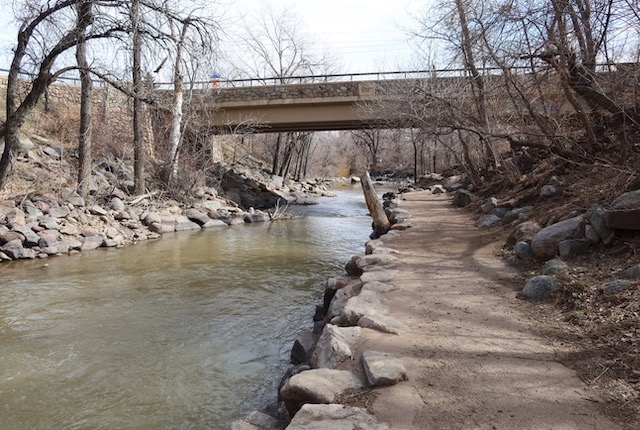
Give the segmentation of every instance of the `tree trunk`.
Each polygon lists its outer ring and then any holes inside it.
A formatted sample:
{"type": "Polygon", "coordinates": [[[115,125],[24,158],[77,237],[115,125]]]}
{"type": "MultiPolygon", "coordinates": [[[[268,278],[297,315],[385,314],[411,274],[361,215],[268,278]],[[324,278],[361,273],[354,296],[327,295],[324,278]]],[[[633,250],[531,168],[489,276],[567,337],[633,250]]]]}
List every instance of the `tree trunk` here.
{"type": "Polygon", "coordinates": [[[176,60],[174,70],[174,97],[172,107],[172,115],[170,133],[169,139],[171,147],[170,154],[170,167],[169,171],[168,184],[175,180],[178,176],[179,164],[179,149],[182,136],[183,100],[184,99],[183,82],[183,67],[184,43],[188,26],[188,22],[184,22],[179,41],[177,45],[176,60]]]}
{"type": "Polygon", "coordinates": [[[373,228],[375,237],[378,237],[386,233],[390,230],[391,226],[381,203],[377,196],[368,171],[361,175],[361,183],[368,209],[373,220],[373,228]]]}
{"type": "Polygon", "coordinates": [[[133,0],[131,7],[131,20],[133,35],[133,72],[133,91],[134,95],[133,100],[133,135],[134,157],[134,193],[141,196],[145,191],[144,164],[145,164],[144,143],[142,113],[143,113],[141,100],[142,94],[141,48],[140,21],[140,0],[133,0]]]}
{"type": "MultiPolygon", "coordinates": [[[[79,138],[78,145],[79,158],[78,175],[78,192],[85,200],[88,198],[90,190],[92,155],[92,85],[86,54],[86,44],[84,27],[79,25],[83,30],[80,35],[76,49],[76,58],[79,70],[81,85],[80,112],[79,138]]],[[[83,1],[78,6],[78,21],[90,22],[92,18],[92,1],[83,1]]]]}
{"type": "Polygon", "coordinates": [[[28,51],[30,39],[40,23],[53,13],[66,5],[56,5],[49,9],[46,9],[32,21],[22,27],[18,34],[17,43],[7,77],[6,102],[6,113],[4,126],[0,129],[0,134],[4,139],[5,144],[2,156],[0,160],[0,190],[4,187],[12,168],[19,142],[19,131],[39,100],[53,80],[51,70],[58,56],[77,43],[78,34],[90,23],[86,22],[78,22],[76,27],[62,37],[54,47],[49,50],[39,65],[38,73],[31,82],[30,88],[19,104],[19,98],[21,94],[21,85],[23,81],[18,77],[22,67],[22,61],[28,51]]]}
{"type": "MultiPolygon", "coordinates": [[[[489,123],[486,102],[486,93],[484,77],[480,73],[477,66],[473,49],[473,42],[470,31],[466,12],[461,0],[455,0],[457,10],[461,28],[462,44],[462,48],[465,65],[472,77],[472,87],[478,92],[474,91],[474,99],[480,124],[486,130],[486,134],[489,134],[489,123]]],[[[493,165],[497,165],[497,160],[492,148],[489,138],[483,139],[488,156],[492,156],[493,165]]]]}
{"type": "Polygon", "coordinates": [[[275,175],[279,173],[278,171],[279,165],[279,154],[281,149],[282,133],[278,133],[276,139],[276,145],[274,150],[273,157],[272,168],[271,173],[275,175]]]}

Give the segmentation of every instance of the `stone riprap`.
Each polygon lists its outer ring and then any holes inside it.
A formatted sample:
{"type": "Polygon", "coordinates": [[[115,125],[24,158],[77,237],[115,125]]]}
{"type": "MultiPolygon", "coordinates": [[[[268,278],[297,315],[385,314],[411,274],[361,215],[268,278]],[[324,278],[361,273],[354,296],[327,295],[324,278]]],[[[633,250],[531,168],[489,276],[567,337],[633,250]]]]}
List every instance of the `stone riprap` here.
{"type": "MultiPolygon", "coordinates": [[[[383,334],[400,335],[410,329],[406,323],[388,315],[389,309],[384,303],[384,293],[396,289],[391,282],[397,270],[388,269],[389,265],[401,264],[401,260],[396,251],[385,246],[383,252],[376,254],[356,255],[351,261],[351,269],[366,270],[361,276],[332,278],[327,281],[322,305],[318,306],[314,320],[322,327],[320,336],[309,330],[303,330],[292,348],[292,360],[293,364],[309,362],[310,367],[299,364],[289,369],[279,389],[280,404],[276,409],[282,414],[288,414],[292,419],[287,429],[333,429],[337,428],[388,429],[387,425],[379,422],[365,411],[334,403],[345,394],[360,390],[366,386],[378,386],[391,385],[406,379],[406,371],[400,359],[381,352],[368,351],[360,338],[364,331],[376,331],[383,334]]],[[[374,248],[371,243],[382,245],[398,234],[392,231],[366,244],[368,249],[374,248]]],[[[244,429],[247,424],[245,419],[235,423],[231,428],[244,429]]]]}
{"type": "MultiPolygon", "coordinates": [[[[111,203],[106,205],[93,204],[87,208],[74,192],[70,192],[67,200],[61,200],[53,196],[37,195],[21,201],[7,200],[0,205],[0,261],[5,261],[23,258],[45,258],[52,255],[68,254],[93,250],[100,247],[121,247],[135,242],[158,237],[162,234],[175,231],[196,230],[205,227],[230,224],[230,220],[239,217],[252,216],[251,222],[270,220],[267,213],[249,213],[222,200],[220,207],[215,213],[216,220],[211,219],[202,206],[197,204],[189,208],[183,208],[176,202],[171,201],[160,203],[148,198],[133,203],[125,198],[112,196],[111,203]]],[[[209,199],[216,199],[212,192],[206,194],[209,199]]]]}
{"type": "Polygon", "coordinates": [[[375,417],[362,408],[352,407],[339,404],[325,404],[321,405],[309,404],[305,404],[296,415],[286,430],[334,430],[347,429],[351,430],[355,429],[362,430],[388,430],[391,428],[387,424],[379,422],[375,417]]]}
{"type": "MultiPolygon", "coordinates": [[[[133,173],[129,166],[105,159],[96,159],[91,182],[91,202],[87,201],[74,190],[69,188],[62,189],[56,194],[37,194],[14,196],[0,202],[0,261],[38,258],[89,251],[102,247],[120,247],[140,241],[156,238],[165,233],[268,221],[282,215],[272,211],[260,210],[272,207],[282,201],[295,204],[298,199],[306,200],[310,196],[332,196],[326,181],[309,179],[297,182],[273,176],[245,160],[237,162],[232,168],[220,167],[223,173],[220,189],[200,187],[192,191],[195,202],[187,205],[171,200],[162,200],[154,193],[138,196],[128,196],[124,190],[133,185],[133,173]]],[[[52,161],[51,156],[60,152],[47,151],[51,142],[33,143],[30,139],[22,138],[19,159],[39,160],[45,164],[52,161]]],[[[54,160],[58,164],[69,164],[64,158],[54,160]]]]}

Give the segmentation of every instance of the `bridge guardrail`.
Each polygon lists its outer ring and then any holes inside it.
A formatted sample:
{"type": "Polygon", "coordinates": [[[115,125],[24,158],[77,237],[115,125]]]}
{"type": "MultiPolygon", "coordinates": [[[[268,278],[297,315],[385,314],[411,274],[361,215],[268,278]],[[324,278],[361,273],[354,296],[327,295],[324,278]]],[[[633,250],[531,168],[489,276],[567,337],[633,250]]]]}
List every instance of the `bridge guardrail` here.
{"type": "MultiPolygon", "coordinates": [[[[306,75],[286,77],[248,78],[233,79],[215,78],[216,87],[223,87],[232,88],[239,87],[268,86],[330,82],[347,82],[380,81],[390,79],[409,79],[422,78],[461,77],[468,74],[468,70],[463,68],[439,69],[432,69],[402,71],[368,72],[336,74],[306,75]]],[[[194,89],[204,89],[212,87],[213,80],[184,82],[185,88],[194,89]]],[[[629,63],[604,63],[597,65],[598,72],[614,71],[627,65],[629,63]]],[[[499,67],[487,67],[479,70],[484,75],[503,75],[503,69],[499,67]]],[[[521,74],[533,73],[535,71],[529,66],[517,66],[509,69],[512,73],[521,74]]],[[[59,76],[57,81],[73,85],[80,85],[79,77],[59,76]]],[[[154,87],[158,89],[169,90],[173,88],[173,82],[153,82],[154,87]]],[[[96,86],[108,86],[103,80],[97,79],[93,81],[96,86]]],[[[28,73],[22,73],[27,78],[34,76],[28,73]]],[[[8,73],[8,70],[0,69],[0,73],[8,73]]],[[[541,72],[538,67],[535,72],[541,72]]]]}

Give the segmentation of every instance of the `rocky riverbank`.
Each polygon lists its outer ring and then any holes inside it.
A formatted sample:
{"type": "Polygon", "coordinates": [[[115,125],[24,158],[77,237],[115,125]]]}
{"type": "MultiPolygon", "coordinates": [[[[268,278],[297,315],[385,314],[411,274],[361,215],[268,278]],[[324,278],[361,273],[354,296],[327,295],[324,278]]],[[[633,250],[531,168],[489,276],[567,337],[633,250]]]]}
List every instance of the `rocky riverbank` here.
{"type": "Polygon", "coordinates": [[[55,170],[71,172],[70,162],[63,148],[49,145],[44,139],[35,143],[28,139],[22,139],[18,162],[22,170],[26,167],[37,171],[40,176],[52,175],[47,192],[12,195],[0,201],[0,261],[41,258],[78,253],[102,247],[121,247],[141,241],[156,238],[163,234],[177,231],[194,230],[268,221],[286,217],[285,209],[288,204],[309,204],[317,197],[334,195],[327,189],[333,180],[307,180],[298,182],[271,175],[254,160],[246,158],[231,166],[219,165],[216,186],[203,186],[194,188],[179,201],[159,192],[152,192],[139,196],[132,196],[125,192],[133,186],[133,173],[130,166],[105,159],[96,161],[92,179],[91,195],[88,202],[71,188],[53,186],[55,170]]]}
{"type": "Polygon", "coordinates": [[[353,428],[374,429],[389,429],[387,425],[380,422],[365,409],[340,404],[342,398],[358,390],[392,385],[407,379],[406,370],[400,361],[390,354],[373,350],[362,353],[362,363],[351,362],[354,356],[353,350],[358,342],[362,328],[392,335],[398,335],[408,330],[408,325],[388,315],[389,309],[384,305],[382,293],[393,288],[389,283],[396,272],[394,268],[400,261],[393,255],[395,250],[385,247],[385,241],[398,236],[398,232],[411,227],[408,211],[395,208],[394,193],[387,193],[385,203],[387,215],[394,224],[391,231],[379,238],[368,242],[365,248],[365,255],[354,256],[346,266],[346,276],[329,279],[325,287],[322,305],[317,306],[313,330],[303,330],[294,343],[291,353],[292,366],[283,377],[279,387],[277,403],[266,407],[264,411],[254,411],[231,425],[230,430],[260,430],[287,429],[299,430],[312,428],[331,429],[338,423],[349,423],[353,428]]]}
{"type": "MultiPolygon", "coordinates": [[[[401,191],[434,197],[435,209],[449,213],[453,208],[443,210],[442,205],[472,208],[481,213],[478,222],[453,226],[444,236],[436,225],[421,225],[421,232],[398,233],[413,226],[409,212],[397,207],[394,194],[387,195],[387,214],[395,226],[390,232],[366,244],[364,255],[354,256],[346,266],[347,276],[328,280],[322,304],[317,309],[314,329],[301,332],[291,352],[292,368],[284,375],[278,394],[279,406],[253,413],[231,425],[232,430],[281,429],[332,429],[342,425],[346,428],[391,429],[390,423],[404,423],[402,428],[420,428],[418,416],[440,422],[446,428],[469,428],[455,424],[480,419],[486,424],[516,422],[519,429],[531,423],[529,413],[539,407],[551,408],[546,416],[536,418],[552,425],[568,420],[580,427],[586,424],[580,416],[566,416],[566,410],[592,409],[587,399],[593,396],[571,371],[555,363],[550,377],[549,362],[544,356],[539,362],[532,356],[547,348],[546,354],[575,357],[575,349],[589,351],[578,372],[605,392],[604,396],[620,408],[634,408],[638,401],[632,371],[622,380],[615,377],[632,368],[638,350],[637,303],[639,268],[637,260],[621,267],[617,261],[612,268],[594,277],[583,265],[591,260],[574,261],[591,255],[596,257],[622,241],[629,248],[636,225],[632,215],[640,208],[639,191],[631,191],[614,198],[608,208],[591,203],[585,211],[569,211],[562,216],[551,215],[542,223],[540,208],[556,190],[543,186],[539,193],[540,205],[526,204],[526,199],[485,197],[468,189],[463,178],[429,175],[401,191]],[[572,350],[548,348],[545,340],[527,332],[527,342],[517,340],[524,336],[520,318],[516,298],[558,300],[562,307],[571,299],[568,322],[584,324],[591,341],[577,341],[572,350]],[[554,393],[550,402],[534,393],[525,405],[511,410],[509,415],[495,415],[495,410],[508,408],[515,391],[504,398],[492,399],[494,409],[486,409],[485,384],[475,388],[474,374],[487,379],[486,384],[495,384],[495,391],[507,391],[527,381],[505,381],[502,369],[513,367],[513,375],[522,375],[522,367],[540,373],[536,378],[547,378],[554,393]],[[455,290],[456,304],[440,312],[437,306],[449,301],[446,291],[435,294],[424,290],[416,272],[425,266],[431,266],[428,284],[435,288],[442,282],[455,290]],[[458,403],[444,404],[430,394],[437,389],[445,390],[447,399],[459,396],[477,405],[457,416],[458,403]],[[450,379],[467,381],[452,385],[447,375],[433,374],[431,367],[445,363],[465,362],[450,379]],[[432,314],[440,315],[440,343],[449,345],[441,351],[425,339],[431,336],[432,314]],[[503,236],[507,238],[501,250],[504,263],[480,250],[503,236]],[[387,246],[406,234],[417,236],[403,253],[387,246]],[[595,314],[599,324],[616,324],[605,334],[596,334],[598,326],[589,325],[587,313],[595,314]],[[422,307],[404,294],[436,301],[434,307],[422,307]],[[527,271],[523,281],[505,267],[505,263],[527,271]],[[533,358],[500,360],[521,349],[533,358]],[[482,344],[482,352],[467,363],[467,351],[482,344]],[[490,325],[494,312],[499,312],[506,327],[490,325]],[[395,351],[412,351],[420,360],[397,356],[395,351]],[[480,340],[468,332],[466,319],[472,320],[480,340]],[[394,296],[394,303],[404,309],[403,318],[390,305],[389,297],[394,296]],[[443,413],[429,407],[425,398],[442,407],[443,413]],[[599,355],[597,346],[606,346],[607,358],[599,355]],[[427,365],[435,353],[441,356],[437,364],[427,365]],[[430,383],[414,378],[430,373],[430,383]],[[509,286],[498,289],[492,282],[508,282],[509,286]],[[604,371],[592,362],[611,363],[604,371]],[[416,260],[409,270],[405,266],[407,257],[416,260]],[[401,284],[411,285],[412,290],[398,292],[401,284]],[[464,345],[449,342],[449,332],[464,345]],[[449,255],[451,250],[460,248],[455,259],[449,255]],[[450,192],[451,199],[433,196],[450,192]],[[455,312],[455,327],[447,322],[455,312]],[[446,278],[441,275],[442,267],[448,267],[446,278]],[[410,249],[420,244],[420,254],[410,249]],[[604,385],[604,378],[618,385],[604,385]],[[481,305],[487,300],[493,304],[488,308],[481,305]],[[470,335],[472,345],[463,342],[470,335]],[[450,356],[447,347],[458,352],[450,356]],[[471,389],[469,396],[459,390],[471,389]],[[490,288],[477,288],[489,282],[490,288]],[[391,404],[397,411],[386,410],[391,404]],[[408,361],[417,368],[406,367],[408,361]],[[464,277],[459,272],[464,264],[464,277]]],[[[608,428],[620,428],[597,411],[588,416],[608,428]]],[[[421,214],[421,218],[448,223],[450,215],[421,214]]],[[[616,411],[618,421],[635,420],[616,411]]],[[[518,388],[518,397],[527,394],[518,388]]],[[[566,365],[576,365],[575,358],[566,365]]]]}

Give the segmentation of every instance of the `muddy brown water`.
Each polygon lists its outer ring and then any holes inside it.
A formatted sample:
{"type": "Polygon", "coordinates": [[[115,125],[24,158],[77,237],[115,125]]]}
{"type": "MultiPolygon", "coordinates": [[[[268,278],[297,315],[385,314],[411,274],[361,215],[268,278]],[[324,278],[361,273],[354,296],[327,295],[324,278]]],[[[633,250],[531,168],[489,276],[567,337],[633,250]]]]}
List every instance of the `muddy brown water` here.
{"type": "Polygon", "coordinates": [[[322,199],[319,205],[291,209],[306,216],[299,219],[169,235],[120,250],[99,250],[75,256],[0,264],[0,427],[5,430],[42,429],[223,429],[233,420],[273,399],[280,376],[287,367],[291,344],[301,328],[310,326],[314,305],[319,302],[325,278],[342,274],[344,263],[354,254],[361,253],[371,229],[360,188],[339,188],[338,197],[322,199]]]}

